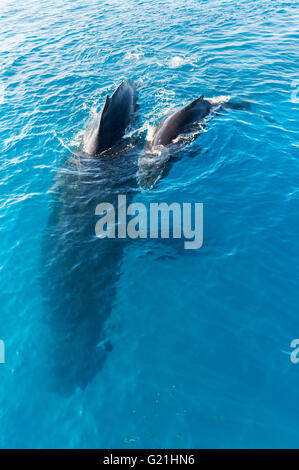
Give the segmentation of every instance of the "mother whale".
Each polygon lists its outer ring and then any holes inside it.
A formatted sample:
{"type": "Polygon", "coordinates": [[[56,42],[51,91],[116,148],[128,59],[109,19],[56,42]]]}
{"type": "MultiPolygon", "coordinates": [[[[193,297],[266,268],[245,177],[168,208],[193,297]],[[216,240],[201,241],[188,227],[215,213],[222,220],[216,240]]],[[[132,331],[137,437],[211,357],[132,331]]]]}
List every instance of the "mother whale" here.
{"type": "Polygon", "coordinates": [[[76,158],[67,158],[55,178],[55,183],[51,189],[50,214],[47,226],[44,231],[41,254],[41,285],[45,307],[45,319],[48,328],[47,345],[51,376],[55,390],[64,395],[73,393],[77,387],[84,388],[96,375],[104,363],[105,357],[111,346],[111,341],[107,321],[113,308],[122,259],[123,250],[127,243],[127,239],[98,239],[95,235],[95,226],[98,219],[95,214],[95,209],[100,202],[108,202],[117,208],[118,194],[126,194],[128,200],[133,197],[136,186],[136,148],[126,147],[119,152],[115,151],[116,146],[121,143],[127,126],[133,122],[137,96],[133,81],[125,80],[110,98],[108,97],[102,110],[85,133],[81,147],[82,153],[77,153],[76,158]],[[98,155],[105,151],[105,157],[94,158],[89,155],[98,155]]]}

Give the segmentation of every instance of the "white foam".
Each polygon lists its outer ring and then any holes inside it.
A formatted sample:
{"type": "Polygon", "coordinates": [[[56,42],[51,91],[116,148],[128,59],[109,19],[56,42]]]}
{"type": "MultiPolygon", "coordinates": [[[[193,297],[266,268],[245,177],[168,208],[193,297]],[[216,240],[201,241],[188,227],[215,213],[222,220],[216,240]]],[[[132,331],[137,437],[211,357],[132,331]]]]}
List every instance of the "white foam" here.
{"type": "Polygon", "coordinates": [[[81,141],[84,134],[84,130],[82,129],[79,131],[78,131],[76,135],[71,140],[69,145],[72,147],[78,147],[81,141]]]}
{"type": "Polygon", "coordinates": [[[221,105],[228,102],[232,97],[231,95],[222,95],[218,96],[210,98],[204,98],[208,101],[213,105],[221,105]]]}
{"type": "Polygon", "coordinates": [[[171,68],[178,68],[186,64],[195,65],[194,61],[192,59],[184,57],[178,56],[174,56],[170,58],[168,62],[168,66],[171,68]]]}
{"type": "Polygon", "coordinates": [[[130,51],[125,54],[125,59],[128,60],[138,60],[145,54],[142,52],[130,52],[130,51]]]}
{"type": "Polygon", "coordinates": [[[76,141],[74,140],[73,139],[71,143],[70,141],[70,144],[65,143],[62,138],[58,136],[55,130],[54,129],[53,134],[58,140],[65,149],[66,149],[71,153],[76,156],[78,156],[78,154],[71,149],[71,146],[76,146],[77,148],[79,139],[79,133],[82,137],[83,132],[81,131],[77,134],[78,136],[78,140],[76,137],[76,141]]]}
{"type": "Polygon", "coordinates": [[[146,131],[146,139],[147,141],[151,141],[153,137],[155,130],[155,126],[151,125],[149,121],[145,121],[145,122],[138,130],[139,133],[141,133],[144,131],[146,131]]]}
{"type": "Polygon", "coordinates": [[[185,61],[182,57],[178,56],[175,56],[171,58],[169,62],[169,66],[172,68],[177,68],[181,66],[185,63],[185,61]]]}

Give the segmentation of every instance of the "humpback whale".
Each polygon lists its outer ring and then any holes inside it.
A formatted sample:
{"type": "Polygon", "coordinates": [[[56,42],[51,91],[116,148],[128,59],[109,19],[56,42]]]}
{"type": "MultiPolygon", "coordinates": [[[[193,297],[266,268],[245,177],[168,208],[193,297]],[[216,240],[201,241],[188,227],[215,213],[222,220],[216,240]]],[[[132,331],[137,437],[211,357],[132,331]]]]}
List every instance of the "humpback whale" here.
{"type": "Polygon", "coordinates": [[[175,144],[183,137],[194,130],[196,137],[202,128],[206,118],[213,112],[215,112],[220,108],[242,109],[249,110],[251,105],[248,103],[228,102],[229,97],[220,97],[217,99],[208,99],[201,96],[184,106],[170,113],[165,117],[162,120],[155,130],[153,136],[144,152],[140,156],[138,162],[139,169],[138,174],[139,185],[144,189],[150,189],[161,177],[165,170],[167,163],[172,156],[171,153],[176,151],[175,144]]]}
{"type": "Polygon", "coordinates": [[[198,122],[202,121],[210,112],[212,106],[210,102],[204,99],[203,95],[190,103],[174,112],[171,113],[163,119],[155,130],[151,143],[151,147],[154,148],[158,146],[166,146],[173,142],[179,135],[188,132],[191,126],[198,122]]]}
{"type": "Polygon", "coordinates": [[[103,107],[88,127],[83,137],[81,148],[87,154],[96,156],[110,149],[115,145],[119,143],[124,135],[127,128],[133,121],[137,104],[137,94],[134,82],[130,79],[125,79],[114,92],[111,97],[107,96],[103,107]]]}
{"type": "Polygon", "coordinates": [[[53,389],[63,395],[70,395],[78,388],[84,389],[99,372],[112,345],[108,320],[113,308],[124,248],[128,241],[124,239],[97,239],[95,229],[98,218],[95,213],[96,206],[102,202],[110,203],[117,208],[118,194],[126,194],[129,203],[137,189],[136,178],[136,166],[138,146],[128,146],[117,152],[113,149],[122,139],[126,126],[132,122],[133,111],[136,107],[136,93],[132,80],[125,80],[111,97],[107,100],[90,140],[84,141],[95,158],[91,158],[82,148],[76,154],[75,158],[68,156],[56,174],[54,183],[51,189],[50,213],[47,225],[43,233],[40,261],[40,281],[44,304],[44,320],[48,329],[47,344],[49,362],[48,366],[53,389]],[[98,153],[105,149],[105,158],[97,158],[98,153]]]}
{"type": "Polygon", "coordinates": [[[138,174],[139,185],[144,189],[149,189],[153,187],[156,182],[160,179],[165,170],[166,165],[171,157],[171,149],[173,143],[181,136],[191,131],[194,126],[202,122],[210,113],[213,105],[202,95],[190,103],[170,113],[165,117],[162,120],[155,130],[152,138],[144,152],[140,156],[138,162],[139,169],[138,174]]]}

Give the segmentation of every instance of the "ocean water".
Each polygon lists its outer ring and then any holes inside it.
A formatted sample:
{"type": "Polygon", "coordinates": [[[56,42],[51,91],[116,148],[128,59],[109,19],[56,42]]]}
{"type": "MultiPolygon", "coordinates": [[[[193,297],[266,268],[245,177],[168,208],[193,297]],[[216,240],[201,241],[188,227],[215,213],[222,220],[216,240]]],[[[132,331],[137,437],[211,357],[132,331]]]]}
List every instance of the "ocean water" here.
{"type": "Polygon", "coordinates": [[[299,336],[298,307],[299,98],[298,7],[295,1],[153,0],[120,1],[2,0],[0,4],[0,138],[1,154],[0,337],[5,343],[5,364],[0,364],[0,448],[182,448],[299,447],[298,404],[299,366],[290,361],[290,342],[299,336]],[[117,192],[137,202],[202,202],[204,206],[204,242],[201,250],[183,250],[182,240],[99,240],[94,238],[95,205],[103,200],[114,202],[117,192]],[[226,110],[212,117],[197,139],[190,140],[170,164],[167,172],[151,191],[141,191],[136,181],[137,160],[152,130],[169,110],[182,105],[202,94],[208,97],[228,96],[251,103],[251,110],[226,110]],[[132,142],[125,150],[107,160],[80,159],[76,150],[88,122],[110,92],[127,76],[137,81],[139,109],[132,142]]]}

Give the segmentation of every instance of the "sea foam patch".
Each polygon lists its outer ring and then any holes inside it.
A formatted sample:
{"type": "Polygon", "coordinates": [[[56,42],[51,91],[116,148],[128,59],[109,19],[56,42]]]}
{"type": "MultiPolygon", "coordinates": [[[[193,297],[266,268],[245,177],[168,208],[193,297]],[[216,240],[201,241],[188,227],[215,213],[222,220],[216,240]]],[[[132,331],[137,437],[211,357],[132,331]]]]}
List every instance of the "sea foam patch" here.
{"type": "Polygon", "coordinates": [[[168,64],[167,65],[171,68],[179,68],[185,65],[189,64],[194,66],[196,61],[190,58],[178,56],[173,56],[168,60],[168,64]]]}

